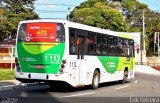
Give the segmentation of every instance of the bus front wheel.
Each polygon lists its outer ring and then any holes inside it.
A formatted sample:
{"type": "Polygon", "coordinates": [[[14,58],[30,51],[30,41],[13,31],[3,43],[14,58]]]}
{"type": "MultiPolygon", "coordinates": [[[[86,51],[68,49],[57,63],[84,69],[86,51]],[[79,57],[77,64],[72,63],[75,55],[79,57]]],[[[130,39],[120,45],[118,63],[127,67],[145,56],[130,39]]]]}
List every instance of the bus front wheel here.
{"type": "Polygon", "coordinates": [[[99,74],[98,70],[95,70],[94,74],[93,75],[92,81],[92,85],[91,85],[93,89],[97,89],[99,85],[100,77],[100,72],[99,74]]]}
{"type": "Polygon", "coordinates": [[[122,84],[127,82],[128,74],[128,70],[125,70],[123,75],[123,79],[120,81],[122,84]]]}

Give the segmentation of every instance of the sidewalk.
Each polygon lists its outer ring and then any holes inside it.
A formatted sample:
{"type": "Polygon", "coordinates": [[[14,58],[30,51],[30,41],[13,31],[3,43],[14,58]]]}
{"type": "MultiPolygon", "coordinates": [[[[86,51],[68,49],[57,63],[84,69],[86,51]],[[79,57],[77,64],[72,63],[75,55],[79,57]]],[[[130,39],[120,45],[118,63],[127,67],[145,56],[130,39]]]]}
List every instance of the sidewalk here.
{"type": "Polygon", "coordinates": [[[160,71],[157,70],[149,66],[145,65],[136,65],[135,68],[135,72],[143,73],[147,74],[158,75],[160,76],[160,71]]]}
{"type": "Polygon", "coordinates": [[[0,81],[0,91],[3,90],[7,90],[17,88],[19,86],[20,82],[14,79],[15,80],[6,80],[0,81]]]}
{"type": "Polygon", "coordinates": [[[19,85],[21,82],[18,81],[14,79],[15,80],[6,80],[0,81],[0,86],[11,85],[19,85]]]}

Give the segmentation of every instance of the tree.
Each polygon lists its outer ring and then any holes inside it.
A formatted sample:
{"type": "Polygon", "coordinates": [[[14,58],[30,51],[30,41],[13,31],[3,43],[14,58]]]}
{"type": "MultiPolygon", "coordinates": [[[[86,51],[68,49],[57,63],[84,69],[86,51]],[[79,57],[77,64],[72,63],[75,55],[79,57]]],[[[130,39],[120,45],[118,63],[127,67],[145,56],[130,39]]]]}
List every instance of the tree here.
{"type": "Polygon", "coordinates": [[[145,25],[145,29],[146,33],[145,34],[146,46],[147,52],[151,52],[149,51],[153,50],[153,42],[154,32],[159,32],[160,30],[160,13],[156,12],[153,11],[149,9],[147,5],[139,2],[136,0],[123,0],[122,6],[123,10],[123,14],[124,14],[126,18],[125,20],[127,23],[129,28],[128,29],[129,32],[141,32],[142,34],[143,17],[142,13],[144,9],[145,25]]]}
{"type": "Polygon", "coordinates": [[[123,17],[122,13],[119,12],[119,10],[112,8],[108,6],[108,2],[105,0],[89,0],[83,3],[81,3],[81,5],[77,7],[72,11],[70,15],[71,21],[77,22],[79,23],[86,24],[88,25],[102,28],[107,29],[118,31],[127,31],[127,24],[123,21],[123,17]]]}
{"type": "Polygon", "coordinates": [[[143,11],[144,9],[145,25],[146,31],[145,36],[147,53],[151,49],[153,50],[153,39],[154,32],[160,32],[160,13],[150,10],[146,4],[141,3],[137,0],[89,0],[82,3],[73,10],[70,15],[71,21],[72,21],[89,25],[106,29],[108,29],[116,31],[120,31],[137,32],[141,32],[142,34],[143,28],[143,11]],[[119,11],[122,10],[122,12],[119,11]],[[125,20],[124,18],[125,16],[125,20]]]}
{"type": "Polygon", "coordinates": [[[19,21],[23,20],[36,19],[38,18],[38,15],[32,10],[34,10],[34,6],[33,5],[35,1],[36,0],[2,0],[2,4],[3,3],[0,7],[1,11],[3,8],[3,17],[0,23],[0,41],[4,39],[5,38],[9,38],[7,37],[12,36],[14,38],[16,35],[16,33],[19,21]]]}

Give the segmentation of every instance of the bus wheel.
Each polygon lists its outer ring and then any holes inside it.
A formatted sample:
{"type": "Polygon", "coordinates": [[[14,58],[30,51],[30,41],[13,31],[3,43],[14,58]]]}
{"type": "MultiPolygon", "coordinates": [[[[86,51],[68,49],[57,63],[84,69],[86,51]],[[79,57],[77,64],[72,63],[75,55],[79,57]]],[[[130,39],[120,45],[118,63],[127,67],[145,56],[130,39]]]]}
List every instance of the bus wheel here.
{"type": "Polygon", "coordinates": [[[93,89],[97,89],[99,85],[100,78],[100,74],[96,69],[93,75],[92,81],[92,85],[91,85],[93,89]]]}
{"type": "Polygon", "coordinates": [[[128,76],[128,70],[125,70],[123,75],[123,79],[121,81],[122,85],[124,83],[126,83],[128,76]]]}

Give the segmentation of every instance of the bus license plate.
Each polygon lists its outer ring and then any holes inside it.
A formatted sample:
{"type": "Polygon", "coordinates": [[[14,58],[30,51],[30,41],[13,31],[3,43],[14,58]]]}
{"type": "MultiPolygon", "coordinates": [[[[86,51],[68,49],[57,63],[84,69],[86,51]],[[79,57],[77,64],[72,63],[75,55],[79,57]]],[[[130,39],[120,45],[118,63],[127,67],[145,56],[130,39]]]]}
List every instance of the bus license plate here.
{"type": "Polygon", "coordinates": [[[36,68],[39,69],[43,69],[45,67],[42,65],[37,65],[36,68]]]}

